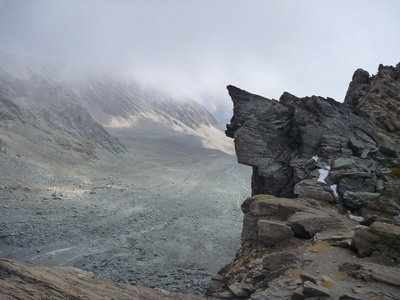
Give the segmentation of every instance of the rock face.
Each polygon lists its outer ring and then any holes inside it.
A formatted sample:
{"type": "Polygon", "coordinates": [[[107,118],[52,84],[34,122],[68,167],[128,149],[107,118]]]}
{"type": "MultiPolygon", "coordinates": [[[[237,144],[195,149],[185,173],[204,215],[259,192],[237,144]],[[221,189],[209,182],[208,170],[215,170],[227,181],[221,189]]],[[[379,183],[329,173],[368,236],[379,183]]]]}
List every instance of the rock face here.
{"type": "Polygon", "coordinates": [[[345,98],[344,104],[356,106],[368,114],[376,125],[385,133],[394,139],[394,142],[399,142],[398,133],[400,130],[400,120],[399,116],[400,106],[400,96],[399,92],[400,88],[400,63],[396,67],[379,65],[377,75],[370,76],[366,70],[358,69],[354,74],[345,98]]]}
{"type": "Polygon", "coordinates": [[[242,245],[233,262],[220,270],[207,285],[208,294],[219,298],[288,299],[324,298],[343,299],[397,298],[400,293],[398,281],[400,249],[399,243],[400,233],[400,118],[400,64],[395,67],[380,66],[378,74],[373,76],[360,69],[355,72],[344,104],[317,96],[298,98],[285,92],[278,101],[252,94],[233,86],[227,87],[234,104],[234,114],[225,134],[234,139],[238,162],[252,166],[252,196],[242,203],[243,216],[242,245]],[[373,289],[365,281],[378,282],[373,289]]]}
{"type": "MultiPolygon", "coordinates": [[[[369,97],[363,92],[366,88],[364,82],[365,72],[357,70],[350,86],[347,99],[353,99],[351,95],[363,94],[365,99],[359,103],[360,108],[351,104],[356,102],[348,100],[346,105],[329,98],[325,99],[317,96],[298,98],[285,92],[278,101],[251,94],[233,86],[227,87],[234,104],[234,114],[231,121],[227,126],[226,134],[235,139],[235,148],[239,162],[253,167],[252,186],[252,194],[269,194],[280,197],[293,197],[298,196],[307,197],[312,193],[314,198],[323,199],[331,203],[338,203],[351,210],[368,209],[368,204],[378,198],[387,200],[396,208],[400,202],[400,183],[398,173],[400,162],[400,145],[392,137],[399,139],[399,133],[394,129],[389,131],[379,122],[386,111],[391,116],[400,112],[400,101],[398,97],[386,101],[384,107],[378,110],[376,97],[369,97]],[[372,118],[366,113],[371,105],[374,109],[372,118]]],[[[398,76],[399,67],[380,67],[380,73],[371,82],[376,86],[389,89],[393,95],[393,86],[397,86],[399,95],[400,87],[398,76]],[[382,74],[393,74],[390,81],[382,74]],[[393,85],[394,80],[398,85],[393,85]]],[[[382,213],[393,215],[393,210],[381,206],[382,213]]],[[[385,94],[384,98],[390,97],[385,94]]]]}

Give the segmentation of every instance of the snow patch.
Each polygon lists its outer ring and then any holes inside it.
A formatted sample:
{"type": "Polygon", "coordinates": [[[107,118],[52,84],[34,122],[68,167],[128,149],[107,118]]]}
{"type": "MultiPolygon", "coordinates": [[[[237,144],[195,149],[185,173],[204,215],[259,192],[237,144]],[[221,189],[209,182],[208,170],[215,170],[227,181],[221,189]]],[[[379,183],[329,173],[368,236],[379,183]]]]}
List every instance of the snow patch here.
{"type": "Polygon", "coordinates": [[[319,157],[316,155],[311,158],[311,159],[315,161],[316,162],[318,162],[319,157]]]}
{"type": "Polygon", "coordinates": [[[359,222],[363,221],[365,219],[363,217],[359,216],[351,215],[350,213],[349,218],[355,220],[359,222]]]}
{"type": "Polygon", "coordinates": [[[325,180],[328,175],[329,175],[330,167],[328,166],[326,166],[325,169],[320,169],[318,170],[319,174],[319,177],[317,181],[320,182],[327,184],[325,180]]]}
{"type": "Polygon", "coordinates": [[[337,184],[334,184],[329,187],[331,188],[333,192],[335,197],[336,197],[337,200],[339,197],[337,193],[337,184]]]}

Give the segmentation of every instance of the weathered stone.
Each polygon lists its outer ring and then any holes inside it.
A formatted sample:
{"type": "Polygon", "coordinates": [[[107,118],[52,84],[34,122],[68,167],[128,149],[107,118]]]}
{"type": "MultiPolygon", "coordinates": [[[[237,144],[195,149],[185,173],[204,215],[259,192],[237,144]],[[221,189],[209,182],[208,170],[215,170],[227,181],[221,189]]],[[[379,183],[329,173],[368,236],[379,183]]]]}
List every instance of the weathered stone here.
{"type": "Polygon", "coordinates": [[[303,198],[307,198],[325,201],[332,204],[336,202],[333,191],[330,187],[323,183],[314,180],[306,179],[296,184],[294,189],[294,193],[298,195],[299,197],[303,198]]]}
{"type": "Polygon", "coordinates": [[[384,266],[385,265],[363,262],[365,263],[345,263],[339,266],[339,270],[346,272],[351,276],[358,278],[361,278],[367,281],[376,281],[385,283],[397,286],[400,286],[400,270],[399,268],[384,266]]]}
{"type": "Polygon", "coordinates": [[[301,300],[305,299],[304,295],[301,293],[297,291],[296,291],[291,295],[290,300],[301,300]]]}
{"type": "Polygon", "coordinates": [[[155,300],[176,299],[198,300],[206,298],[190,295],[170,293],[161,289],[153,289],[127,284],[122,284],[96,278],[93,273],[84,271],[73,267],[43,267],[1,258],[0,261],[0,299],[21,299],[28,300],[51,299],[105,299],[138,300],[153,299],[155,300]]]}
{"type": "Polygon", "coordinates": [[[298,259],[296,255],[292,253],[288,252],[280,252],[270,255],[266,256],[263,260],[262,265],[263,263],[263,269],[266,271],[265,278],[266,283],[277,277],[281,275],[298,259]]]}
{"type": "Polygon", "coordinates": [[[339,300],[361,300],[363,299],[359,296],[352,294],[349,293],[345,294],[339,297],[339,300]]]}
{"type": "Polygon", "coordinates": [[[328,288],[332,286],[332,280],[329,276],[325,275],[322,275],[321,278],[321,286],[328,288]]]}
{"type": "MultiPolygon", "coordinates": [[[[245,209],[246,213],[243,219],[242,240],[242,244],[259,245],[258,241],[261,241],[258,236],[257,231],[257,223],[261,220],[267,220],[277,222],[286,222],[293,232],[296,237],[303,238],[310,238],[318,232],[329,230],[338,230],[342,228],[343,222],[339,219],[317,208],[318,202],[313,200],[303,199],[299,198],[295,200],[293,199],[272,197],[268,195],[258,195],[245,200],[247,208],[245,209]]],[[[261,242],[264,246],[265,244],[261,242]]]]}
{"type": "Polygon", "coordinates": [[[353,240],[358,253],[361,257],[372,256],[372,255],[377,256],[389,258],[395,260],[400,260],[400,227],[391,224],[387,224],[379,222],[374,222],[368,227],[360,225],[355,227],[355,234],[353,240]]]}
{"type": "Polygon", "coordinates": [[[299,275],[301,280],[302,280],[302,284],[303,283],[306,281],[312,282],[312,283],[316,284],[318,279],[313,276],[309,274],[303,273],[302,273],[299,275]]]}
{"type": "Polygon", "coordinates": [[[332,169],[339,169],[350,168],[354,166],[355,164],[355,160],[350,158],[339,158],[335,160],[334,160],[332,164],[332,169]]]}
{"type": "Polygon", "coordinates": [[[240,282],[235,282],[228,287],[231,292],[237,297],[246,297],[250,294],[249,293],[246,289],[246,287],[247,285],[240,282]]]}
{"type": "Polygon", "coordinates": [[[398,112],[400,109],[400,97],[398,91],[400,88],[399,78],[400,68],[400,64],[395,66],[397,67],[380,65],[377,74],[373,76],[369,76],[368,72],[361,69],[357,70],[353,77],[353,81],[350,83],[348,91],[346,95],[344,103],[353,105],[368,113],[372,118],[373,122],[377,125],[379,129],[386,133],[391,137],[395,138],[400,126],[398,116],[398,112]],[[362,83],[357,80],[362,72],[365,79],[362,83]]]}
{"type": "Polygon", "coordinates": [[[338,191],[340,195],[344,195],[345,191],[359,192],[357,191],[374,193],[376,190],[376,185],[377,181],[375,176],[371,173],[363,172],[343,172],[338,179],[338,191]]]}
{"type": "Polygon", "coordinates": [[[347,208],[352,209],[359,209],[366,206],[368,201],[373,200],[381,195],[379,193],[359,192],[354,192],[346,191],[343,196],[343,203],[347,208]]]}
{"type": "Polygon", "coordinates": [[[305,281],[303,287],[303,294],[307,297],[305,298],[314,297],[330,297],[331,295],[328,290],[309,281],[305,281]]]}
{"type": "Polygon", "coordinates": [[[340,219],[328,215],[324,215],[307,212],[299,212],[291,216],[287,221],[292,229],[296,237],[309,239],[313,237],[317,232],[325,231],[328,227],[330,229],[337,228],[341,228],[343,223],[340,219]]]}
{"type": "Polygon", "coordinates": [[[292,232],[291,228],[284,224],[275,221],[259,220],[257,223],[257,236],[266,246],[271,247],[278,243],[290,238],[294,236],[293,232],[292,232]]]}

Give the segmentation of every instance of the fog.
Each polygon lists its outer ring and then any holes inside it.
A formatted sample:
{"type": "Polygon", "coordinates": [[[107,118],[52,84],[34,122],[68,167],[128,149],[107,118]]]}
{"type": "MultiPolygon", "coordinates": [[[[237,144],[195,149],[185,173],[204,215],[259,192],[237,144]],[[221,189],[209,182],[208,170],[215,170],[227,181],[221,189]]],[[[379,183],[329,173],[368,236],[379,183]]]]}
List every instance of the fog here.
{"type": "Polygon", "coordinates": [[[267,97],[278,99],[284,91],[300,96],[320,95],[342,101],[354,71],[359,67],[375,74],[379,64],[394,65],[400,62],[400,1],[388,0],[337,0],[333,1],[263,0],[242,1],[236,0],[198,0],[194,1],[174,0],[166,1],[158,0],[56,0],[0,0],[0,50],[9,53],[64,63],[71,67],[98,73],[118,74],[145,84],[188,96],[203,104],[223,121],[231,116],[232,106],[225,88],[228,83],[267,97]]]}

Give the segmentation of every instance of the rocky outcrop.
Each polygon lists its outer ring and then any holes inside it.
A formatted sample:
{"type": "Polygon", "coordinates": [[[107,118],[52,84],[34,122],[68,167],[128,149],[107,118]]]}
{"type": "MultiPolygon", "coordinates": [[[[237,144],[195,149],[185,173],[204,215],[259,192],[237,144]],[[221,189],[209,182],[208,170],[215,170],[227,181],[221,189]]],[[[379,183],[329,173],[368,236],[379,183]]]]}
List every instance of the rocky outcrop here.
{"type": "MultiPolygon", "coordinates": [[[[389,137],[400,134],[396,131],[384,131],[384,126],[378,127],[378,110],[376,106],[372,118],[367,113],[367,99],[358,106],[351,105],[356,102],[348,100],[348,105],[337,102],[333,99],[314,96],[299,98],[285,92],[278,101],[261,97],[232,86],[227,87],[234,104],[234,114],[231,121],[227,126],[226,134],[235,139],[235,147],[239,162],[253,167],[252,194],[269,194],[281,197],[310,197],[324,200],[330,203],[337,203],[348,209],[357,211],[363,208],[366,216],[368,210],[376,209],[371,203],[377,203],[383,199],[397,210],[385,209],[386,204],[377,209],[390,218],[396,214],[400,204],[400,184],[398,172],[400,165],[400,145],[389,137]]],[[[357,71],[349,90],[350,95],[368,95],[363,92],[366,87],[359,82],[365,82],[365,72],[357,71]]],[[[396,98],[387,101],[381,111],[396,115],[400,110],[400,102],[396,98]]],[[[372,82],[377,86],[380,78],[385,76],[378,75],[372,82]]],[[[393,89],[392,82],[385,79],[381,85],[388,84],[393,89]]],[[[392,81],[395,80],[398,68],[394,68],[392,81]]]]}
{"type": "Polygon", "coordinates": [[[344,103],[350,105],[358,107],[369,115],[380,131],[395,140],[390,142],[399,142],[400,120],[400,96],[399,92],[400,88],[400,62],[396,67],[379,65],[377,74],[372,76],[366,70],[358,69],[354,74],[345,98],[344,103]]]}
{"type": "Polygon", "coordinates": [[[166,299],[187,300],[198,300],[206,298],[196,296],[181,294],[170,293],[164,290],[158,289],[153,289],[125,284],[120,284],[97,278],[92,273],[72,267],[42,267],[6,259],[0,259],[0,298],[9,300],[16,299],[34,300],[45,299],[94,299],[143,300],[147,299],[162,300],[166,299]]]}
{"type": "Polygon", "coordinates": [[[227,86],[234,105],[234,114],[226,131],[227,136],[234,138],[238,162],[252,166],[252,196],[242,203],[243,216],[242,245],[233,262],[221,269],[208,284],[207,293],[220,298],[279,299],[333,298],[338,299],[396,298],[400,293],[398,282],[400,249],[398,241],[400,236],[400,152],[398,122],[400,111],[400,65],[393,67],[380,67],[377,75],[370,77],[366,71],[356,70],[344,104],[317,96],[298,98],[285,92],[278,101],[252,94],[233,86],[227,86]],[[366,281],[379,282],[372,290],[366,281]],[[369,257],[374,263],[366,262],[369,257]]]}

